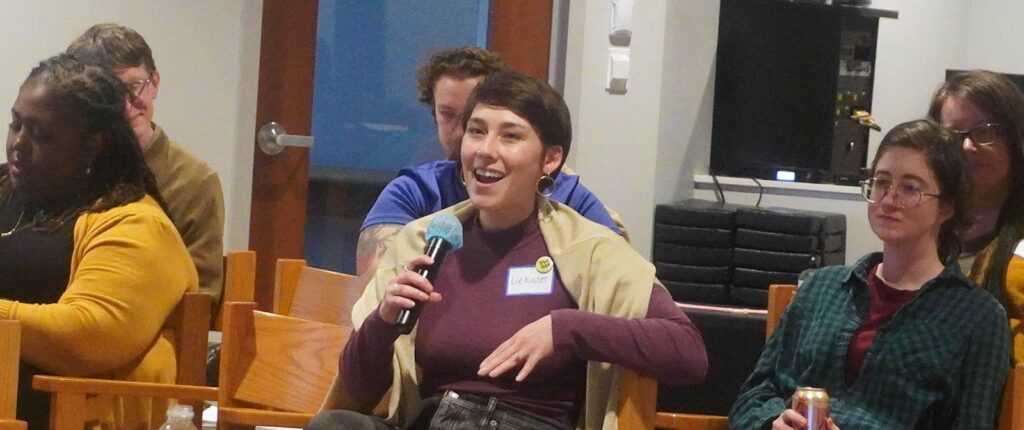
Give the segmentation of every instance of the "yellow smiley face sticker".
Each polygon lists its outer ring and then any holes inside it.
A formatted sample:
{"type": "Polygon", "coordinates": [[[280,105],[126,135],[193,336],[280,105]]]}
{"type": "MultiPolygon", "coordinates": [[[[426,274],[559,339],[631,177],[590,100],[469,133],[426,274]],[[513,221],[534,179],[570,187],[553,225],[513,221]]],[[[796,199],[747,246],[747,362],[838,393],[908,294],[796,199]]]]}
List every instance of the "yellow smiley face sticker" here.
{"type": "Polygon", "coordinates": [[[554,266],[553,261],[549,256],[543,256],[538,259],[535,264],[536,270],[540,273],[548,273],[552,270],[554,266]]]}

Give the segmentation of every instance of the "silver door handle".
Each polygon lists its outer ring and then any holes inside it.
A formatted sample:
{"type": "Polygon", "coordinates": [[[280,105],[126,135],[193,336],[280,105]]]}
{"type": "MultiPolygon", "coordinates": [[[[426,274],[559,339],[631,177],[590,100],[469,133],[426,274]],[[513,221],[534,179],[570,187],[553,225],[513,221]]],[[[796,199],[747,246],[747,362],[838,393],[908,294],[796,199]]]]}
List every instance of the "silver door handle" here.
{"type": "Polygon", "coordinates": [[[314,143],[314,138],[310,136],[289,135],[281,125],[275,122],[270,122],[263,126],[259,131],[257,141],[260,148],[263,152],[269,155],[275,155],[281,152],[286,147],[300,147],[311,148],[314,143]]]}

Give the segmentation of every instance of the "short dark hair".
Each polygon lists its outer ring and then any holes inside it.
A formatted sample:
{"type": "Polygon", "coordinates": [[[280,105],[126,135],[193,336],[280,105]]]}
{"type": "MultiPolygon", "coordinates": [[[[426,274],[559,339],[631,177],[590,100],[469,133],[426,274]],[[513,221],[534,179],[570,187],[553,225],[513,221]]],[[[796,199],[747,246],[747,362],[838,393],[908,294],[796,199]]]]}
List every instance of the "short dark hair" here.
{"type": "Polygon", "coordinates": [[[552,177],[556,177],[569,154],[572,138],[572,128],[569,110],[562,96],[547,83],[531,76],[510,70],[506,70],[489,75],[479,84],[468,100],[462,116],[462,125],[465,130],[475,106],[483,104],[506,108],[529,122],[539,136],[544,148],[558,146],[562,148],[562,162],[555,171],[547,173],[552,177]]]}
{"type": "Polygon", "coordinates": [[[120,68],[142,66],[150,73],[156,72],[156,68],[151,49],[143,37],[133,29],[121,25],[110,23],[93,25],[69,45],[66,52],[85,62],[91,63],[114,70],[120,68]]]}
{"type": "Polygon", "coordinates": [[[434,91],[436,83],[444,75],[459,79],[463,79],[486,76],[499,71],[505,70],[506,66],[498,55],[482,48],[470,46],[442,50],[432,55],[428,61],[417,70],[417,88],[420,94],[419,101],[431,108],[431,115],[434,115],[434,91]]]}
{"type": "Polygon", "coordinates": [[[971,223],[970,206],[970,192],[971,186],[966,155],[960,148],[958,136],[931,119],[923,119],[903,123],[894,127],[883,137],[872,163],[873,171],[882,156],[892,148],[907,148],[921,151],[925,156],[929,167],[938,183],[941,201],[949,205],[954,211],[953,215],[941,225],[938,240],[938,252],[940,261],[947,265],[957,260],[961,250],[960,240],[963,233],[971,223]]]}
{"type": "MultiPolygon", "coordinates": [[[[48,230],[56,229],[82,212],[100,212],[139,200],[146,194],[152,195],[166,211],[166,205],[159,192],[153,175],[146,163],[134,133],[124,113],[127,90],[123,84],[110,69],[82,62],[67,54],[60,54],[43,61],[29,73],[25,83],[33,82],[45,86],[59,104],[73,112],[83,120],[86,133],[100,133],[105,143],[92,162],[85,188],[63,213],[46,214],[47,218],[33,220],[33,229],[48,230]]],[[[8,168],[5,164],[0,171],[0,198],[12,196],[13,191],[8,168]]]]}
{"type": "Polygon", "coordinates": [[[1010,168],[1011,182],[1009,186],[1010,193],[1002,209],[1001,218],[1014,219],[1024,215],[1024,94],[1016,84],[1008,78],[998,73],[982,70],[974,70],[956,74],[943,83],[932,98],[928,113],[929,117],[937,121],[941,120],[942,106],[948,98],[955,97],[969,102],[993,117],[994,121],[1004,126],[1010,157],[1010,168]]]}

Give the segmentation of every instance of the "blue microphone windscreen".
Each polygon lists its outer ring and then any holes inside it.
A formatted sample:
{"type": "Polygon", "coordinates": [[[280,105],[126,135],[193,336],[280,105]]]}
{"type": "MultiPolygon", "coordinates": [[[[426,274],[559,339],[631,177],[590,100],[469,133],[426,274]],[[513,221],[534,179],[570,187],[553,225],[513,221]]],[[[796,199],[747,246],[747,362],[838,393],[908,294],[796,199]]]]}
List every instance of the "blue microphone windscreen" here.
{"type": "Polygon", "coordinates": [[[463,243],[463,231],[462,226],[458,218],[450,214],[445,214],[434,218],[430,223],[426,231],[426,241],[429,243],[433,238],[438,237],[452,245],[452,250],[460,248],[463,243]]]}

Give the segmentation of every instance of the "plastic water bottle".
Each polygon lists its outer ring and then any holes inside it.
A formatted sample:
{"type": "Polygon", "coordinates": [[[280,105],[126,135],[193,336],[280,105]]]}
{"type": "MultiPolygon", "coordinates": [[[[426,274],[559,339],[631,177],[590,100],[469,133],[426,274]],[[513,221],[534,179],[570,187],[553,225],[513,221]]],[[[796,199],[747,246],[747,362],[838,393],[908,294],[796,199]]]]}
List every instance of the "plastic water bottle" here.
{"type": "Polygon", "coordinates": [[[160,430],[198,430],[193,423],[194,413],[191,405],[171,404],[168,408],[166,413],[167,419],[165,423],[160,427],[160,430]]]}

